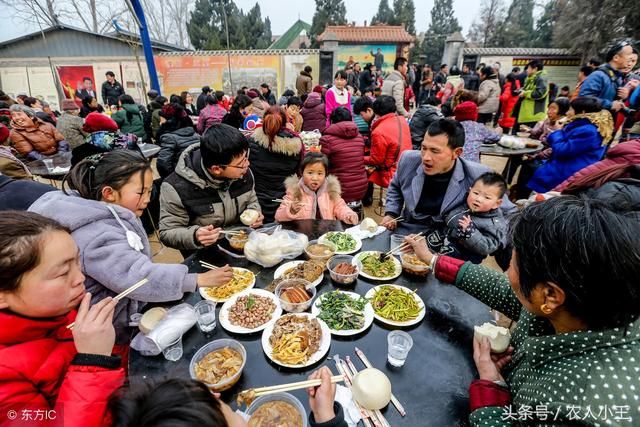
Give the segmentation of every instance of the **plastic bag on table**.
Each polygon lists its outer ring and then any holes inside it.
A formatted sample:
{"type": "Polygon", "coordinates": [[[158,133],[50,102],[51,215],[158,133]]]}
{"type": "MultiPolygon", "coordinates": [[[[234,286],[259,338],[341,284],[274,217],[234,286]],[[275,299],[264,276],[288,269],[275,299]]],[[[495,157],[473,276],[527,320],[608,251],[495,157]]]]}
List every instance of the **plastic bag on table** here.
{"type": "Polygon", "coordinates": [[[248,260],[265,267],[271,267],[279,263],[284,259],[292,259],[301,255],[308,243],[308,239],[306,235],[287,230],[283,230],[279,227],[269,234],[258,230],[250,234],[244,249],[244,253],[248,260]]]}
{"type": "Polygon", "coordinates": [[[152,356],[159,355],[163,350],[160,346],[157,341],[158,334],[168,329],[177,336],[181,336],[197,323],[196,312],[191,304],[183,303],[169,309],[165,317],[146,335],[140,331],[131,342],[131,348],[138,351],[144,356],[152,356]]]}

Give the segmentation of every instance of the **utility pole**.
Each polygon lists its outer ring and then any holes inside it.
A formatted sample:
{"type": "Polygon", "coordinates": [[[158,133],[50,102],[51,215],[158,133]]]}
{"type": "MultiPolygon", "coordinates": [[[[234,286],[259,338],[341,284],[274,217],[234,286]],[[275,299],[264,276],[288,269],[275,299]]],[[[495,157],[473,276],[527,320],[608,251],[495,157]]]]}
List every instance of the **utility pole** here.
{"type": "Polygon", "coordinates": [[[161,92],[158,78],[154,60],[152,47],[143,8],[140,0],[125,0],[140,30],[140,35],[150,80],[150,86],[160,94],[161,92]]]}
{"type": "Polygon", "coordinates": [[[235,94],[231,72],[231,68],[230,47],[230,42],[228,26],[225,4],[224,0],[221,3],[222,7],[225,24],[226,37],[227,47],[227,53],[228,67],[230,88],[230,93],[235,94]]]}

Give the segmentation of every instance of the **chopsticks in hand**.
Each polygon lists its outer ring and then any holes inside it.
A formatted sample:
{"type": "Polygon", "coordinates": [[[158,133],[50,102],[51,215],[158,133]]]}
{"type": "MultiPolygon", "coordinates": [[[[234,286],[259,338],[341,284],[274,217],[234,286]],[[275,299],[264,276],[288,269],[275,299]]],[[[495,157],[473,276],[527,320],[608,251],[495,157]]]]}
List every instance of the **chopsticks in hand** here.
{"type": "Polygon", "coordinates": [[[380,226],[386,227],[386,225],[388,225],[394,222],[397,223],[404,221],[404,218],[400,216],[401,217],[393,218],[391,219],[386,222],[380,224],[380,226]]]}
{"type": "Polygon", "coordinates": [[[203,261],[199,261],[202,267],[212,270],[215,270],[221,268],[219,267],[214,265],[203,261]]]}
{"type": "MultiPolygon", "coordinates": [[[[411,246],[408,242],[404,242],[399,245],[384,254],[385,258],[391,255],[399,250],[403,250],[408,248],[411,246]]],[[[415,242],[421,241],[421,240],[425,238],[426,237],[421,235],[425,232],[420,232],[415,235],[416,237],[418,236],[422,236],[417,239],[415,239],[415,242]]]]}
{"type": "MultiPolygon", "coordinates": [[[[309,380],[286,384],[251,389],[240,392],[243,394],[251,394],[256,397],[262,396],[270,394],[314,387],[321,386],[321,378],[317,379],[309,380]]],[[[331,383],[336,383],[344,381],[343,375],[331,376],[331,383]]]]}

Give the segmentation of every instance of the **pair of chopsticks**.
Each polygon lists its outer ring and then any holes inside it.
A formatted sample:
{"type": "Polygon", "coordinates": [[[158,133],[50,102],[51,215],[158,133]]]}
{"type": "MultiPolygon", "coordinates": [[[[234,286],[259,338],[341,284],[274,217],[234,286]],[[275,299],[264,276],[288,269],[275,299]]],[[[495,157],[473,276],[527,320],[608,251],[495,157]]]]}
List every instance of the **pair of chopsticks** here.
{"type": "MultiPolygon", "coordinates": [[[[408,244],[410,243],[404,242],[399,245],[384,254],[385,258],[391,255],[399,250],[407,249],[412,245],[408,244]]],[[[426,237],[421,235],[424,233],[422,232],[419,233],[415,235],[417,236],[421,236],[421,237],[415,240],[416,242],[421,240],[425,238],[426,237]]]]}
{"type": "Polygon", "coordinates": [[[242,232],[234,230],[222,230],[221,229],[220,234],[222,234],[228,235],[235,236],[243,234],[242,232]]]}
{"type": "Polygon", "coordinates": [[[214,265],[203,261],[199,261],[202,267],[204,267],[211,270],[215,270],[221,268],[219,267],[214,265]]]}
{"type": "MultiPolygon", "coordinates": [[[[292,201],[288,201],[283,199],[280,199],[276,198],[278,199],[273,199],[272,202],[281,203],[289,203],[292,201]]],[[[300,201],[301,205],[307,205],[307,203],[301,202],[300,201]]]]}
{"type": "MultiPolygon", "coordinates": [[[[394,394],[391,394],[391,401],[393,405],[394,405],[402,417],[406,416],[406,412],[403,406],[394,394]]],[[[368,359],[362,351],[357,347],[355,347],[355,352],[358,356],[364,365],[368,368],[373,368],[372,364],[370,363],[368,359]]]]}
{"type": "MultiPolygon", "coordinates": [[[[286,392],[301,389],[320,386],[321,384],[321,379],[316,379],[312,380],[309,380],[292,383],[266,387],[257,388],[244,391],[240,393],[246,393],[253,392],[256,398],[257,397],[275,393],[282,392],[286,392]]],[[[344,381],[344,376],[342,375],[331,376],[331,383],[336,383],[344,381]]]]}
{"type": "MultiPolygon", "coordinates": [[[[136,290],[145,284],[149,282],[149,278],[144,278],[114,297],[115,300],[118,301],[128,296],[128,295],[136,290]]],[[[73,322],[66,326],[67,329],[71,329],[75,326],[75,322],[73,322]]]]}
{"type": "Polygon", "coordinates": [[[388,221],[384,223],[380,224],[380,225],[384,227],[385,226],[390,224],[394,222],[397,223],[404,221],[404,218],[400,216],[400,217],[395,218],[388,221]]]}

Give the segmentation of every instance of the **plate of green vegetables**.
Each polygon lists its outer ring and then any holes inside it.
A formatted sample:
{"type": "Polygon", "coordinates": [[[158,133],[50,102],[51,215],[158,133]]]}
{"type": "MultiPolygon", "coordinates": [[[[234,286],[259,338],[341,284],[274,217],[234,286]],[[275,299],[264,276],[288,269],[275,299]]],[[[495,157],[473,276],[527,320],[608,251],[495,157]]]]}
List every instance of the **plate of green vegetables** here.
{"type": "Polygon", "coordinates": [[[358,259],[362,265],[360,275],[365,278],[373,280],[392,280],[400,276],[402,270],[402,266],[399,260],[393,256],[381,257],[382,252],[376,251],[365,251],[356,255],[353,260],[358,259]]]}
{"type": "Polygon", "coordinates": [[[344,336],[356,335],[368,329],[372,323],[374,318],[374,311],[370,303],[367,299],[356,293],[352,292],[336,290],[324,293],[318,297],[312,308],[312,314],[323,320],[327,325],[333,335],[344,336]]]}
{"type": "Polygon", "coordinates": [[[377,286],[369,290],[365,296],[366,299],[370,301],[374,312],[374,317],[381,322],[388,325],[405,327],[417,324],[422,321],[425,315],[426,311],[424,303],[416,292],[402,286],[391,284],[387,284],[377,286]]]}
{"type": "Polygon", "coordinates": [[[335,254],[341,255],[345,255],[354,253],[361,249],[362,245],[362,241],[358,237],[354,236],[349,233],[345,232],[331,231],[333,232],[328,232],[321,236],[318,240],[321,244],[324,241],[329,241],[334,244],[337,248],[335,254]]]}

